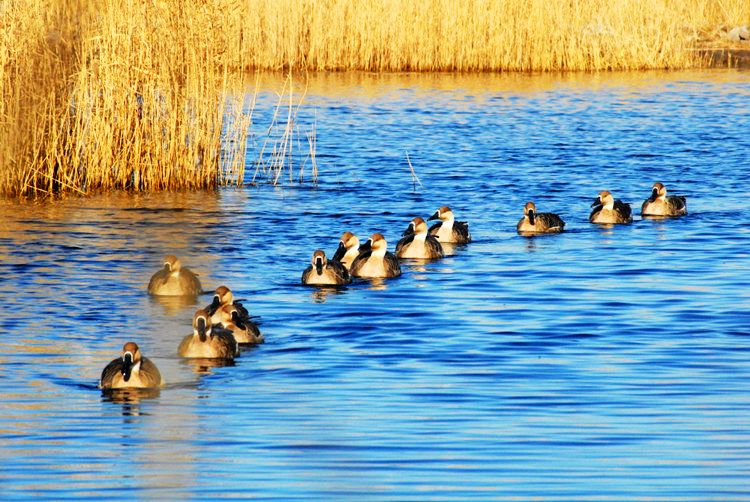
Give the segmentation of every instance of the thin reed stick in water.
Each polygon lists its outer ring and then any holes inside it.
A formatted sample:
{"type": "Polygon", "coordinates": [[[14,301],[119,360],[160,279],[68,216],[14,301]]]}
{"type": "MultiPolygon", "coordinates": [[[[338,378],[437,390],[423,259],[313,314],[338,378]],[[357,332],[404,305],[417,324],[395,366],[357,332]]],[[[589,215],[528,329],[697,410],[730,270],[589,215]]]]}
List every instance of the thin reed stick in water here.
{"type": "Polygon", "coordinates": [[[405,152],[406,156],[406,158],[411,173],[412,179],[414,186],[415,191],[418,183],[421,189],[423,186],[412,165],[408,151],[405,152]]]}

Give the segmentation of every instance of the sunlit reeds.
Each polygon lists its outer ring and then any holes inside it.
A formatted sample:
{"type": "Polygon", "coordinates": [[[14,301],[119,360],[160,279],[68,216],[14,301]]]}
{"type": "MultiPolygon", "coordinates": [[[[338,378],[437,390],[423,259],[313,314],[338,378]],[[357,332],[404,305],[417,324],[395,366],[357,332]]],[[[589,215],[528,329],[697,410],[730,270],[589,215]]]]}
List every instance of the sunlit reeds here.
{"type": "Polygon", "coordinates": [[[242,76],[229,73],[237,65],[230,65],[227,17],[232,11],[220,2],[182,1],[159,2],[90,0],[12,0],[1,4],[0,47],[0,194],[11,196],[73,192],[84,193],[109,189],[162,190],[211,187],[243,181],[245,162],[244,155],[252,108],[246,108],[242,76]]]}
{"type": "Polygon", "coordinates": [[[313,69],[351,69],[377,71],[508,71],[621,70],[657,68],[685,68],[703,64],[700,53],[693,50],[699,42],[721,27],[750,23],[750,3],[746,0],[389,0],[374,1],[353,0],[248,0],[248,13],[243,18],[243,52],[237,60],[253,67],[277,69],[289,66],[313,69]]]}

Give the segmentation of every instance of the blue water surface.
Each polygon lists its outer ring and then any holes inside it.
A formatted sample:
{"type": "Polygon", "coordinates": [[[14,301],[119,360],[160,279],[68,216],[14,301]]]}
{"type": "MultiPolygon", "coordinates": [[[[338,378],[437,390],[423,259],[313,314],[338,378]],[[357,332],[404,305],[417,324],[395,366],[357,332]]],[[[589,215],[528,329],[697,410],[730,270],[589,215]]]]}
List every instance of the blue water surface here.
{"type": "MultiPolygon", "coordinates": [[[[299,118],[298,162],[308,148],[303,129],[314,122],[319,183],[257,184],[206,192],[138,195],[115,193],[43,202],[0,202],[0,482],[0,498],[255,498],[263,500],[462,500],[471,499],[670,500],[750,500],[750,210],[750,72],[713,70],[696,72],[550,75],[408,75],[335,74],[311,76],[299,118]],[[381,282],[359,281],[340,291],[300,287],[299,278],[316,247],[332,254],[345,229],[364,237],[382,231],[391,250],[413,216],[427,217],[444,204],[469,223],[475,241],[436,263],[403,262],[403,277],[381,282]],[[267,343],[243,353],[234,365],[210,367],[181,360],[175,352],[196,308],[211,301],[208,293],[193,303],[155,299],[144,293],[148,279],[170,252],[199,274],[207,291],[225,283],[258,316],[267,343]],[[688,217],[604,228],[587,223],[592,200],[605,188],[638,210],[656,180],[688,199],[688,217]],[[132,339],[157,364],[169,384],[158,393],[112,399],[95,388],[102,369],[132,339]],[[528,200],[566,219],[565,234],[532,238],[519,237],[514,230],[528,200]]],[[[260,92],[247,159],[249,172],[264,142],[262,130],[277,100],[271,90],[260,92]]]]}

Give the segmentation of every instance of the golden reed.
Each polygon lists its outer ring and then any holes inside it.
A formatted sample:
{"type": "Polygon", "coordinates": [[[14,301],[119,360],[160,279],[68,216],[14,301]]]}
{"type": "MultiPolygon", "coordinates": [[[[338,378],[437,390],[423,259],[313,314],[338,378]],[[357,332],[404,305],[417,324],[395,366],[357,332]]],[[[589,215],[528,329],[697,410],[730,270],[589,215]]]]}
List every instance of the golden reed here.
{"type": "MultiPolygon", "coordinates": [[[[155,190],[209,187],[243,180],[246,135],[250,118],[242,103],[228,101],[228,82],[235,81],[234,70],[269,69],[400,71],[508,71],[621,70],[696,67],[707,63],[696,48],[715,38],[719,29],[750,23],[750,0],[127,0],[5,0],[0,3],[0,195],[15,196],[114,189],[155,190]]],[[[295,123],[290,96],[289,112],[277,112],[270,130],[281,127],[284,132],[272,164],[291,158],[295,123]]],[[[261,165],[253,174],[279,181],[279,170],[261,165]]],[[[314,169],[314,136],[308,138],[314,169]]]]}
{"type": "Polygon", "coordinates": [[[69,192],[84,193],[111,189],[160,190],[209,187],[242,180],[248,117],[240,105],[228,100],[229,63],[225,12],[219,2],[176,1],[171,2],[87,0],[9,0],[0,4],[0,194],[8,196],[35,196],[69,192]]]}
{"type": "Polygon", "coordinates": [[[693,50],[702,39],[709,38],[718,27],[750,24],[750,0],[299,0],[247,0],[241,20],[242,44],[237,63],[262,68],[279,69],[289,65],[316,70],[417,71],[548,71],[571,70],[622,70],[684,68],[703,64],[699,54],[693,50]]]}

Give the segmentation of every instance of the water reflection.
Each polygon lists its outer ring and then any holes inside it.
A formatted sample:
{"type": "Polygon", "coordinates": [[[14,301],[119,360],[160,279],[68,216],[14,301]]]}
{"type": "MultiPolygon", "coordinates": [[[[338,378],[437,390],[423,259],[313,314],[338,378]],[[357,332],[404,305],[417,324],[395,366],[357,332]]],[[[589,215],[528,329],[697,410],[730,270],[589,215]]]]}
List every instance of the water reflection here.
{"type": "Polygon", "coordinates": [[[200,308],[199,306],[200,302],[198,297],[186,296],[154,296],[150,295],[149,297],[152,302],[159,305],[164,309],[164,313],[170,316],[173,316],[184,313],[189,307],[200,308]]]}
{"type": "Polygon", "coordinates": [[[198,375],[208,375],[213,373],[213,370],[217,368],[230,367],[235,365],[235,361],[230,359],[210,358],[186,358],[182,361],[184,365],[189,367],[192,372],[198,375]]]}

